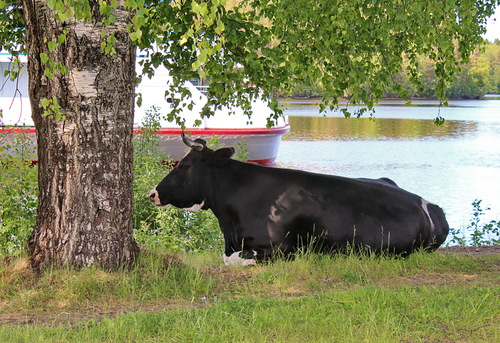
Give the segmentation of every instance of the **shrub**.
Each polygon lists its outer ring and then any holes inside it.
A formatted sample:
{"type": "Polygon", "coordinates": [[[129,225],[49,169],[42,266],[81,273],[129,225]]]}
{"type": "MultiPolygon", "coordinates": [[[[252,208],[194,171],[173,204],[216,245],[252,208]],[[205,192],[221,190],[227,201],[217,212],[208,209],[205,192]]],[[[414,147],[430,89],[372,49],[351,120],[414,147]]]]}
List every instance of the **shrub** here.
{"type": "Polygon", "coordinates": [[[1,133],[0,138],[0,181],[0,256],[16,256],[23,253],[25,246],[36,220],[37,200],[38,196],[37,173],[37,165],[32,165],[32,161],[36,159],[34,151],[34,140],[23,128],[12,128],[9,133],[1,133]]]}
{"type": "Polygon", "coordinates": [[[448,245],[470,246],[477,247],[479,246],[500,245],[500,221],[491,220],[489,223],[482,223],[481,218],[491,209],[488,207],[484,209],[481,206],[482,200],[475,199],[472,203],[473,210],[472,211],[470,222],[465,229],[458,229],[450,228],[450,238],[448,245]]]}

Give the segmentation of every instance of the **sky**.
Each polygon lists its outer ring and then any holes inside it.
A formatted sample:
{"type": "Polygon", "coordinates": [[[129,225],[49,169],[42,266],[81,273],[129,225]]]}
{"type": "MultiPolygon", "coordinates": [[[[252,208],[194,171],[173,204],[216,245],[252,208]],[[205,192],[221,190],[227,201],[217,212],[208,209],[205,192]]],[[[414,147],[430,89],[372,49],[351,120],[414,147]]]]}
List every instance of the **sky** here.
{"type": "Polygon", "coordinates": [[[487,39],[492,42],[496,39],[500,39],[500,6],[496,8],[496,12],[493,16],[489,18],[487,25],[487,32],[483,37],[487,39]]]}

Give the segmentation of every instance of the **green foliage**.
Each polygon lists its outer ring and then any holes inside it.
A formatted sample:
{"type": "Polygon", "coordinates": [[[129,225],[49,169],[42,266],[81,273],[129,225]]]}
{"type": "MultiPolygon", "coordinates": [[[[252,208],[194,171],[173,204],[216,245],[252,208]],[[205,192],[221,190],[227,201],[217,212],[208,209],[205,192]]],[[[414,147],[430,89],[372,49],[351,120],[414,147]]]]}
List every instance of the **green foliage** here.
{"type": "MultiPolygon", "coordinates": [[[[309,85],[320,83],[323,87],[323,109],[338,106],[338,97],[349,96],[351,104],[364,104],[370,111],[387,88],[391,86],[393,75],[399,71],[405,55],[409,82],[420,88],[424,87],[419,72],[420,56],[428,56],[433,62],[433,71],[436,75],[433,93],[441,99],[445,99],[445,90],[451,83],[461,61],[466,61],[472,52],[481,42],[486,18],[492,14],[497,1],[468,2],[400,1],[376,3],[359,0],[353,1],[318,2],[311,0],[302,1],[300,7],[290,0],[268,2],[257,0],[245,0],[224,6],[224,1],[213,0],[202,2],[161,2],[139,6],[134,28],[130,28],[135,43],[142,49],[149,49],[154,43],[156,47],[145,63],[146,73],[151,73],[162,63],[176,79],[170,95],[174,97],[174,89],[183,81],[202,76],[207,78],[209,86],[207,107],[203,111],[203,116],[210,116],[212,109],[233,102],[249,111],[249,101],[263,90],[263,99],[271,100],[271,91],[287,94],[297,85],[309,85]],[[258,87],[250,87],[249,80],[258,87]]],[[[270,125],[279,113],[275,103],[270,104],[277,112],[269,119],[270,125]]],[[[175,111],[182,102],[173,100],[175,111]]],[[[405,96],[404,89],[397,92],[405,96]]]]}
{"type": "MultiPolygon", "coordinates": [[[[56,97],[52,97],[51,99],[41,99],[41,104],[44,110],[44,115],[46,116],[53,117],[56,121],[63,120],[67,117],[61,112],[61,108],[56,97]]],[[[46,73],[50,70],[49,69],[45,69],[46,73]]]]}
{"type": "Polygon", "coordinates": [[[151,216],[153,209],[148,196],[151,189],[157,183],[167,174],[170,169],[168,156],[160,152],[158,148],[160,136],[155,134],[159,126],[158,122],[159,118],[159,114],[157,109],[153,107],[145,112],[144,120],[138,132],[134,134],[134,209],[133,218],[134,216],[134,226],[138,227],[151,216]]]}
{"type": "Polygon", "coordinates": [[[142,222],[140,227],[134,231],[137,241],[144,247],[158,251],[182,252],[183,251],[197,251],[211,249],[222,251],[223,243],[221,232],[217,220],[211,211],[192,212],[172,207],[163,209],[153,210],[158,212],[142,222]]]}
{"type": "Polygon", "coordinates": [[[22,53],[25,53],[24,41],[25,35],[22,7],[19,1],[15,0],[0,0],[0,46],[5,50],[9,52],[15,57],[22,53]]]}
{"type": "Polygon", "coordinates": [[[490,207],[483,209],[481,205],[482,200],[476,200],[472,203],[473,207],[472,217],[470,223],[467,227],[467,231],[471,231],[471,242],[474,247],[486,245],[500,245],[500,222],[493,220],[486,224],[481,223],[481,216],[485,215],[486,211],[490,211],[490,207]]]}
{"type": "MultiPolygon", "coordinates": [[[[471,54],[469,61],[461,65],[455,74],[453,80],[446,92],[447,98],[459,98],[466,99],[479,98],[488,93],[500,93],[500,41],[493,43],[486,43],[482,48],[478,49],[471,54]]],[[[391,85],[384,92],[384,97],[401,97],[406,98],[413,97],[434,98],[436,89],[437,79],[434,71],[435,63],[424,56],[420,56],[416,71],[420,86],[415,85],[411,82],[406,58],[402,61],[401,71],[393,75],[391,85]]],[[[298,97],[321,97],[325,90],[323,86],[317,83],[312,86],[300,85],[295,85],[289,96],[298,97]]],[[[277,96],[284,94],[276,92],[277,96]]]]}
{"type": "Polygon", "coordinates": [[[37,183],[37,167],[31,165],[31,161],[36,159],[32,150],[34,137],[30,137],[22,128],[11,127],[9,133],[0,133],[0,256],[16,256],[22,254],[31,231],[35,224],[36,216],[38,190],[37,183]]]}
{"type": "Polygon", "coordinates": [[[476,247],[483,246],[500,246],[500,221],[492,220],[488,223],[482,223],[481,217],[485,215],[490,209],[489,207],[483,209],[481,205],[482,200],[475,199],[472,204],[473,208],[471,216],[470,222],[465,229],[460,229],[450,228],[450,236],[449,245],[470,246],[476,247]]]}
{"type": "MultiPolygon", "coordinates": [[[[466,99],[479,98],[488,93],[500,93],[500,89],[497,78],[500,73],[500,45],[496,43],[488,43],[483,45],[480,49],[475,50],[470,56],[467,62],[460,67],[455,74],[445,95],[450,98],[464,98],[466,99]]],[[[413,92],[410,96],[421,97],[433,97],[436,83],[436,77],[433,72],[434,63],[421,55],[420,72],[423,87],[419,90],[413,92]]]]}

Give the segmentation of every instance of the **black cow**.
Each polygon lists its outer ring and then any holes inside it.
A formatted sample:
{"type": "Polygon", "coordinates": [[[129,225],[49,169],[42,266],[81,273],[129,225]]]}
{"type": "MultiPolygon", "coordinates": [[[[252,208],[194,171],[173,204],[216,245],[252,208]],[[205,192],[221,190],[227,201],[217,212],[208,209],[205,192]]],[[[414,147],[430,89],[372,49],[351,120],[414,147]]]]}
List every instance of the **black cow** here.
{"type": "Polygon", "coordinates": [[[416,195],[401,189],[391,179],[354,179],[295,170],[265,167],[230,159],[234,152],[234,148],[222,148],[214,151],[206,147],[206,142],[201,139],[191,140],[182,134],[182,140],[192,149],[149,195],[151,200],[157,207],[171,205],[192,210],[211,209],[217,217],[225,239],[224,261],[226,265],[238,264],[249,265],[270,258],[279,252],[279,256],[291,256],[300,246],[311,247],[330,252],[365,249],[376,252],[385,251],[397,254],[406,255],[418,249],[435,250],[445,241],[449,228],[442,209],[416,195]]]}

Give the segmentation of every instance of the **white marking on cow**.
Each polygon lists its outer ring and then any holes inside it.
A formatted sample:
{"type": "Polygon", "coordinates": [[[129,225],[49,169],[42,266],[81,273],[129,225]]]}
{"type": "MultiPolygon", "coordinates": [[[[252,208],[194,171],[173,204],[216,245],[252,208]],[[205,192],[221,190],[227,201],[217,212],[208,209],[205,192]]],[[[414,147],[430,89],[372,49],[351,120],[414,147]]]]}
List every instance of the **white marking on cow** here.
{"type": "Polygon", "coordinates": [[[295,185],[291,185],[281,194],[277,198],[270,208],[268,217],[269,221],[267,225],[267,231],[270,241],[277,241],[281,239],[281,237],[275,228],[275,224],[279,224],[282,220],[282,215],[288,211],[293,207],[294,203],[297,203],[303,200],[303,197],[298,194],[301,188],[295,185]]]}
{"type": "Polygon", "coordinates": [[[428,206],[429,202],[422,198],[422,207],[424,211],[428,217],[430,221],[431,225],[431,230],[433,231],[435,228],[435,226],[432,219],[428,209],[428,206]]]}
{"type": "Polygon", "coordinates": [[[204,201],[203,201],[199,204],[195,204],[192,206],[188,208],[183,208],[186,210],[192,211],[195,212],[201,211],[204,205],[204,201]]]}
{"type": "MultiPolygon", "coordinates": [[[[229,257],[224,254],[223,255],[224,264],[227,266],[238,266],[236,265],[247,266],[254,265],[258,262],[257,261],[256,259],[244,259],[240,257],[241,253],[241,251],[239,251],[234,253],[230,256],[229,257]]],[[[257,255],[256,251],[252,250],[255,257],[257,255]]]]}

